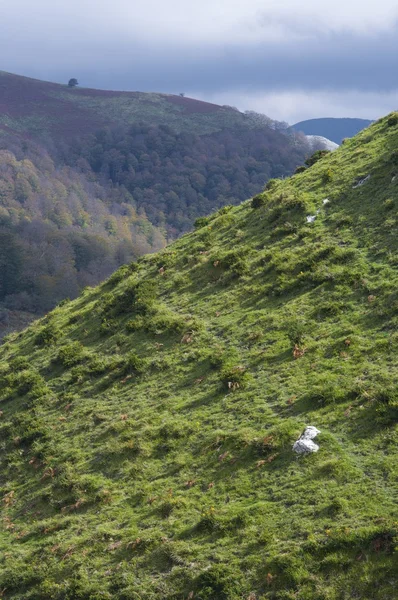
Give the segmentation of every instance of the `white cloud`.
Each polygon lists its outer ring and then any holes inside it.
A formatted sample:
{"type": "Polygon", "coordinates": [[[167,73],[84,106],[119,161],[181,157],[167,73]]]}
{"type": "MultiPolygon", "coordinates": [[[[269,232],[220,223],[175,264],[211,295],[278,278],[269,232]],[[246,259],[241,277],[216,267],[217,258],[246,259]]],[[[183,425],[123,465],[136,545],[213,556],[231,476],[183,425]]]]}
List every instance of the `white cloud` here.
{"type": "Polygon", "coordinates": [[[137,43],[168,41],[173,44],[188,44],[225,42],[237,44],[243,43],[248,44],[276,40],[283,43],[286,35],[308,36],[313,31],[351,31],[375,35],[382,30],[391,29],[397,21],[398,11],[396,0],[380,0],[377,4],[364,0],[336,0],[327,4],[318,0],[255,0],[197,0],[147,0],[143,2],[128,0],[35,0],[15,0],[11,2],[3,0],[1,14],[0,33],[5,35],[12,30],[15,41],[36,38],[38,43],[57,46],[57,40],[69,39],[75,43],[85,37],[89,39],[122,37],[126,42],[137,43]]]}
{"type": "Polygon", "coordinates": [[[398,108],[398,90],[387,94],[374,92],[370,93],[361,93],[355,90],[340,92],[322,92],[315,90],[294,92],[288,91],[273,93],[241,93],[236,90],[219,94],[208,94],[192,91],[188,95],[219,104],[226,104],[235,106],[241,110],[254,110],[267,115],[272,118],[293,124],[299,121],[313,118],[330,117],[346,117],[370,119],[376,119],[398,108]]]}
{"type": "Polygon", "coordinates": [[[398,17],[398,6],[396,0],[381,0],[377,4],[373,1],[367,0],[337,0],[328,3],[315,0],[268,0],[263,12],[266,19],[267,13],[283,23],[291,23],[292,27],[298,22],[308,30],[313,29],[338,32],[342,31],[369,34],[373,35],[383,31],[392,29],[396,24],[398,17]]]}

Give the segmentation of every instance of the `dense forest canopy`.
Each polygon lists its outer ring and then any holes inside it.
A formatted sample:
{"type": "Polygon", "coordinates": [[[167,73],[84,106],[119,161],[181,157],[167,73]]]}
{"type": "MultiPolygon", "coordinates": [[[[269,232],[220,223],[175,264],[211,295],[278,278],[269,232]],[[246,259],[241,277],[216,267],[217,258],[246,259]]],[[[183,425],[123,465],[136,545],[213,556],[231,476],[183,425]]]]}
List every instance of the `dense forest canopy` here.
{"type": "Polygon", "coordinates": [[[309,151],[308,143],[302,135],[274,129],[271,120],[269,124],[262,123],[257,129],[228,129],[208,135],[199,135],[185,132],[178,133],[166,125],[133,125],[127,129],[119,127],[101,129],[96,134],[78,140],[64,148],[62,159],[83,172],[92,170],[103,184],[111,182],[113,186],[123,185],[132,195],[137,206],[144,209],[151,222],[158,226],[166,226],[170,235],[175,236],[191,228],[195,219],[227,204],[237,204],[248,197],[261,191],[270,178],[287,176],[302,162],[309,151]]]}
{"type": "Polygon", "coordinates": [[[58,301],[66,297],[75,297],[82,287],[95,284],[102,280],[121,264],[128,262],[142,254],[165,246],[165,238],[161,231],[151,225],[145,215],[137,213],[134,201],[129,193],[121,187],[104,188],[92,178],[67,166],[56,166],[48,153],[36,145],[8,137],[1,143],[14,151],[0,149],[0,300],[7,308],[37,312],[49,310],[58,301]]]}

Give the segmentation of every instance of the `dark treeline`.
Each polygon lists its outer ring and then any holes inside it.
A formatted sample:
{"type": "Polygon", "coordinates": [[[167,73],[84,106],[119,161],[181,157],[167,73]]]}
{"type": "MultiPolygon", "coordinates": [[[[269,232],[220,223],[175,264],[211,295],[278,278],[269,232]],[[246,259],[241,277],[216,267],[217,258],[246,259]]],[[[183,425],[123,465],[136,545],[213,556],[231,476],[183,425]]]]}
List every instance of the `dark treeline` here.
{"type": "Polygon", "coordinates": [[[301,134],[288,134],[268,126],[224,131],[201,136],[190,133],[177,133],[167,126],[135,125],[127,128],[104,129],[82,140],[78,140],[63,149],[62,160],[85,173],[93,171],[102,183],[123,186],[132,196],[137,207],[143,209],[151,222],[157,226],[166,226],[169,234],[173,237],[189,229],[197,217],[208,214],[226,204],[236,204],[261,191],[269,178],[288,176],[308,153],[308,144],[301,134]]]}

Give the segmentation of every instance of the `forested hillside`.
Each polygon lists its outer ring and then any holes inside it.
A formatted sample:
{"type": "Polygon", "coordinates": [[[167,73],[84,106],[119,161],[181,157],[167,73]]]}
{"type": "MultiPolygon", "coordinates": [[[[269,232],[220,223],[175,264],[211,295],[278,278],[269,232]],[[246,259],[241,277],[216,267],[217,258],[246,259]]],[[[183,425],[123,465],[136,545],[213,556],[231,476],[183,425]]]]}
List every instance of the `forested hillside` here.
{"type": "Polygon", "coordinates": [[[0,72],[0,131],[13,131],[33,139],[45,148],[58,165],[69,165],[91,179],[95,178],[106,188],[124,186],[131,194],[137,207],[144,210],[152,224],[166,228],[169,236],[174,237],[190,229],[195,219],[228,203],[235,204],[262,190],[269,178],[290,175],[312,150],[304,135],[289,130],[287,125],[251,111],[243,113],[230,106],[220,106],[184,97],[165,94],[95,90],[68,87],[0,72]]]}
{"type": "Polygon", "coordinates": [[[18,322],[16,311],[21,311],[22,322],[26,323],[26,312],[43,313],[64,297],[74,298],[84,286],[98,284],[119,265],[160,247],[192,228],[195,219],[227,204],[237,204],[249,196],[261,191],[271,177],[283,177],[293,172],[312,150],[304,135],[287,131],[287,125],[252,112],[242,113],[232,107],[215,105],[180,96],[133,92],[115,92],[74,88],[0,72],[0,305],[7,309],[0,314],[0,336],[18,322]]]}
{"type": "Polygon", "coordinates": [[[236,204],[262,190],[269,179],[292,173],[297,166],[302,163],[310,149],[303,138],[291,136],[267,126],[256,129],[248,128],[237,130],[228,129],[209,135],[202,135],[186,132],[179,133],[165,125],[133,125],[127,129],[121,128],[99,130],[95,135],[76,141],[67,148],[62,157],[63,161],[86,172],[88,165],[103,183],[111,182],[115,186],[123,185],[131,194],[137,206],[143,209],[151,222],[158,226],[166,226],[169,234],[173,237],[190,229],[195,219],[228,204],[236,204]]]}
{"type": "Polygon", "coordinates": [[[122,267],[103,284],[62,305],[20,334],[10,335],[0,349],[0,495],[3,504],[0,526],[0,589],[3,600],[393,600],[398,586],[397,427],[398,419],[398,113],[382,119],[332,153],[320,154],[289,180],[269,180],[265,191],[237,207],[229,206],[197,221],[196,229],[163,250],[122,267]],[[292,447],[308,424],[319,429],[316,453],[297,456],[292,447]]]}
{"type": "Polygon", "coordinates": [[[0,302],[8,309],[35,312],[45,312],[65,297],[75,298],[83,287],[99,283],[121,264],[130,261],[144,253],[160,248],[165,245],[165,238],[161,231],[152,226],[143,214],[139,215],[131,195],[123,187],[104,188],[88,173],[84,174],[66,166],[56,166],[50,156],[42,147],[14,136],[0,137],[0,302]]]}

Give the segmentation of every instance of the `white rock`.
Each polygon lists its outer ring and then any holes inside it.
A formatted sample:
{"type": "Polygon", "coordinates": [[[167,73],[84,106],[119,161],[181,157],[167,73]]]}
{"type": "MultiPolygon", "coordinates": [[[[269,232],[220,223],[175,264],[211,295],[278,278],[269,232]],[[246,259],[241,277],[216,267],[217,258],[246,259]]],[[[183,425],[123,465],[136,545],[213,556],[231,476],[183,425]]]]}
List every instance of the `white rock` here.
{"type": "Polygon", "coordinates": [[[295,442],[293,446],[293,450],[298,454],[304,454],[317,452],[319,450],[319,446],[312,441],[320,432],[316,427],[312,426],[308,426],[301,435],[299,439],[295,442]]]}
{"type": "Polygon", "coordinates": [[[315,221],[316,215],[310,215],[306,217],[306,219],[307,223],[311,223],[315,221]]]}
{"type": "Polygon", "coordinates": [[[323,204],[324,205],[331,203],[329,202],[331,201],[327,198],[325,198],[325,200],[324,198],[322,202],[323,204]]]}
{"type": "Polygon", "coordinates": [[[313,426],[307,426],[300,438],[306,437],[304,438],[310,439],[314,439],[317,435],[321,433],[322,432],[315,427],[313,426]]]}

